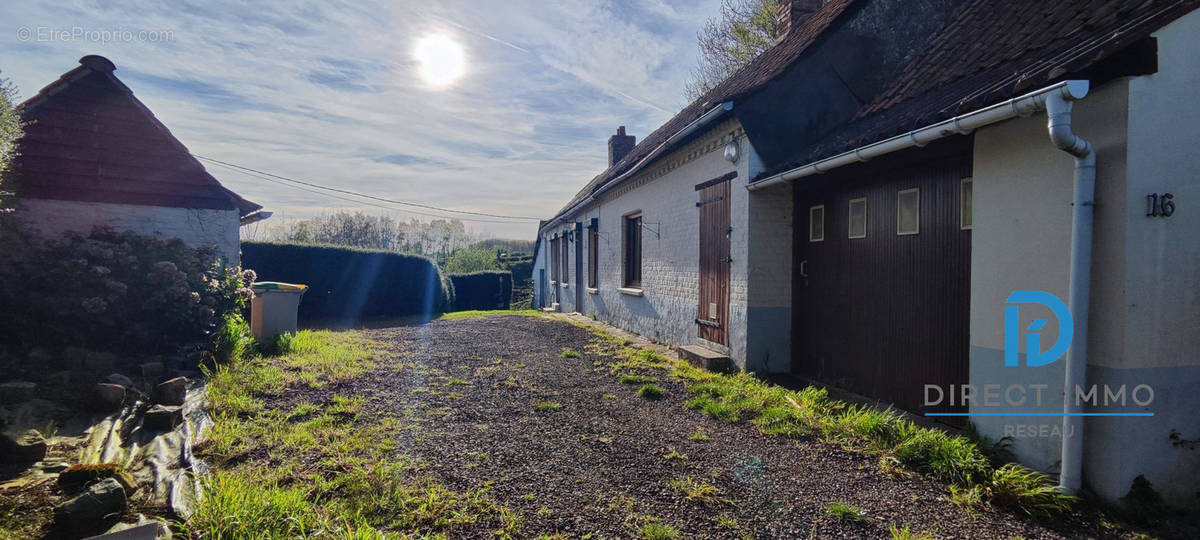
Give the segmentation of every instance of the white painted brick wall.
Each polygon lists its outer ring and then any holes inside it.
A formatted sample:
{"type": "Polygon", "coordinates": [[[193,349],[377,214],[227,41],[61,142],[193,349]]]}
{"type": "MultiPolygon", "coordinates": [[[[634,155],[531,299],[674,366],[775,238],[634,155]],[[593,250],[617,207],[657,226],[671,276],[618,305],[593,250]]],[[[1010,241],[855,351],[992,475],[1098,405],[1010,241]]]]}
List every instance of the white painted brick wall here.
{"type": "MultiPolygon", "coordinates": [[[[718,125],[701,138],[659,160],[625,185],[604,195],[601,200],[571,217],[568,222],[543,231],[543,246],[534,272],[548,264],[549,238],[570,229],[576,220],[587,224],[591,218],[599,218],[599,280],[597,294],[584,293],[582,305],[576,305],[575,288],[586,282],[586,275],[575,276],[575,245],[570,250],[572,275],[568,288],[557,287],[557,300],[562,311],[578,311],[619,327],[659,341],[675,344],[695,344],[699,342],[697,325],[699,282],[699,218],[695,185],[736,170],[739,176],[733,180],[731,192],[731,258],[729,355],[741,365],[745,365],[747,306],[747,192],[743,186],[750,173],[750,160],[743,158],[735,165],[723,159],[723,149],[726,142],[736,137],[742,148],[741,156],[751,155],[750,146],[736,121],[731,120],[718,125]],[[642,297],[627,295],[616,290],[622,285],[622,229],[625,215],[640,210],[643,217],[642,297]]],[[[550,296],[554,296],[556,287],[550,286],[550,296]]],[[[586,240],[582,256],[587,257],[586,240]]],[[[553,298],[541,303],[548,306],[553,298]]]]}
{"type": "Polygon", "coordinates": [[[165,238],[179,238],[189,245],[197,247],[215,245],[224,259],[233,266],[240,263],[239,218],[237,210],[195,209],[40,199],[20,199],[17,216],[24,225],[46,237],[59,236],[68,231],[88,234],[96,226],[107,226],[119,232],[131,230],[141,234],[159,236],[165,238]]]}

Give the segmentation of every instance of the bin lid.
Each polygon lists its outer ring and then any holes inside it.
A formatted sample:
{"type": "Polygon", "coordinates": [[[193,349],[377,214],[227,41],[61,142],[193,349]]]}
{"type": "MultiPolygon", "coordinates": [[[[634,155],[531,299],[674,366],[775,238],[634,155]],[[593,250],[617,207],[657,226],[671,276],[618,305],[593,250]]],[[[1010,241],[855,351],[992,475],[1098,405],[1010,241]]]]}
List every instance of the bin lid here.
{"type": "Polygon", "coordinates": [[[265,281],[263,282],[256,282],[251,285],[251,289],[255,292],[266,292],[270,291],[277,292],[304,292],[309,286],[302,284],[296,284],[277,282],[265,281]]]}

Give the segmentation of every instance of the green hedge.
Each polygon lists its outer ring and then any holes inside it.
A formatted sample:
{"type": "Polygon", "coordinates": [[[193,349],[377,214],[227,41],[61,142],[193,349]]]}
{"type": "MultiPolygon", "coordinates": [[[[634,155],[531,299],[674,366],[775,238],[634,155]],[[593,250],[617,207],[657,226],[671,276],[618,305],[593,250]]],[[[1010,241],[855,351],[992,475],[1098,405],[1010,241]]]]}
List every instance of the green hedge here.
{"type": "Polygon", "coordinates": [[[512,298],[512,273],[508,271],[484,271],[475,273],[459,274],[449,274],[453,285],[455,296],[454,307],[456,311],[467,310],[504,310],[509,309],[512,298]]]}
{"type": "Polygon", "coordinates": [[[432,317],[448,310],[453,305],[453,289],[432,261],[424,257],[346,247],[265,242],[242,242],[242,265],[256,272],[259,281],[274,281],[304,284],[310,286],[299,306],[299,324],[319,324],[353,325],[362,321],[411,316],[432,317]]]}

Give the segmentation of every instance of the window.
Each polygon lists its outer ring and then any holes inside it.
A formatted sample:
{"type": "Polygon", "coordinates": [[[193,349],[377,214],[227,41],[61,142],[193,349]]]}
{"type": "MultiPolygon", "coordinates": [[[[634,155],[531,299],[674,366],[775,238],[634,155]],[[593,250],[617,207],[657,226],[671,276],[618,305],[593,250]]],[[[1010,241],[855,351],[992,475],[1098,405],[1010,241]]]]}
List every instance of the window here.
{"type": "Polygon", "coordinates": [[[973,228],[973,212],[972,208],[973,190],[973,179],[969,177],[961,180],[960,189],[960,228],[963,230],[969,230],[973,228]]]}
{"type": "Polygon", "coordinates": [[[550,253],[550,262],[551,278],[552,282],[557,283],[560,278],[560,254],[559,247],[560,239],[556,234],[550,241],[550,245],[549,249],[550,253]]]}
{"type": "Polygon", "coordinates": [[[624,217],[624,255],[623,259],[624,281],[624,287],[641,288],[642,236],[642,217],[638,214],[624,217]]]}
{"type": "Polygon", "coordinates": [[[565,285],[569,282],[570,271],[569,268],[569,240],[568,235],[565,231],[560,238],[561,240],[561,262],[562,266],[561,271],[561,283],[565,285]]]}
{"type": "Polygon", "coordinates": [[[810,206],[810,242],[824,241],[824,205],[810,206]]]}
{"type": "Polygon", "coordinates": [[[909,235],[918,234],[919,230],[920,220],[919,216],[920,210],[920,196],[918,188],[903,190],[898,192],[897,207],[897,235],[909,235]]]}
{"type": "Polygon", "coordinates": [[[853,199],[849,200],[849,224],[848,237],[852,239],[865,238],[867,235],[866,197],[853,199]]]}
{"type": "Polygon", "coordinates": [[[597,288],[598,278],[598,220],[594,218],[590,222],[587,230],[588,266],[588,272],[587,287],[594,289],[597,288]]]}

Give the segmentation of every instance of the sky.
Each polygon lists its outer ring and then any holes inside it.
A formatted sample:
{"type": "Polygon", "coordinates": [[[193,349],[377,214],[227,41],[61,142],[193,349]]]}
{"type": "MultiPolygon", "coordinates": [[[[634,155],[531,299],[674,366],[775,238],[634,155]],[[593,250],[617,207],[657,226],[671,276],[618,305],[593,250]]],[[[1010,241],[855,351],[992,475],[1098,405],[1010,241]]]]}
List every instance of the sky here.
{"type": "MultiPolygon", "coordinates": [[[[239,1],[47,2],[7,0],[0,5],[0,76],[11,79],[24,99],[78,65],[78,58],[91,53],[106,56],[118,67],[115,73],[193,153],[291,178],[392,199],[475,212],[548,218],[607,164],[607,140],[619,124],[641,139],[686,105],[682,90],[697,57],[696,33],[718,10],[719,0],[507,0],[392,2],[255,2],[251,8],[239,1]],[[461,72],[450,69],[461,59],[461,72]]],[[[381,208],[306,192],[206,163],[206,168],[227,187],[275,213],[251,234],[264,235],[281,224],[339,210],[429,220],[393,204],[381,208]]],[[[468,228],[484,236],[533,239],[537,222],[494,219],[461,215],[468,228]]]]}

